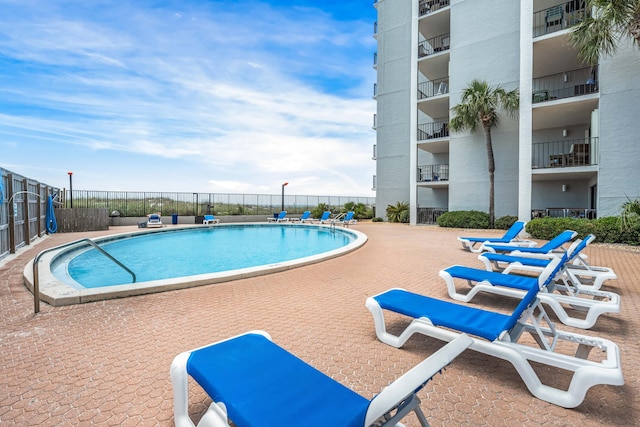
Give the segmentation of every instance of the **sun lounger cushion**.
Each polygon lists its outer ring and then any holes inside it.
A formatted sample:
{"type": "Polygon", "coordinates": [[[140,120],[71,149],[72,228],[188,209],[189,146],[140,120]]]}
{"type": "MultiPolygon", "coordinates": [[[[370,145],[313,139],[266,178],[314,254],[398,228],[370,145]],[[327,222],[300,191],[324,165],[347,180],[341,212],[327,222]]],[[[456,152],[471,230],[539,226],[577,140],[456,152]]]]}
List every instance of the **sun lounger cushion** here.
{"type": "Polygon", "coordinates": [[[515,324],[524,310],[528,307],[538,292],[537,282],[525,296],[511,315],[504,314],[480,309],[466,305],[457,304],[398,289],[393,289],[374,297],[382,309],[396,312],[414,318],[428,318],[436,326],[441,326],[481,337],[493,342],[502,332],[510,330],[515,324]]]}
{"type": "Polygon", "coordinates": [[[550,259],[538,258],[494,253],[484,253],[480,255],[490,261],[509,263],[520,263],[524,265],[529,266],[544,268],[550,263],[550,259]]]}
{"type": "Polygon", "coordinates": [[[328,426],[363,426],[369,401],[302,361],[260,334],[247,334],[232,340],[226,341],[192,352],[187,363],[187,371],[214,400],[226,404],[229,417],[238,426],[328,426]],[[325,414],[331,414],[330,420],[325,414]]]}
{"type": "Polygon", "coordinates": [[[505,274],[497,272],[491,272],[484,270],[463,266],[455,265],[444,270],[452,276],[464,280],[469,280],[477,282],[486,280],[495,285],[505,286],[522,290],[528,290],[533,286],[538,285],[538,279],[533,277],[505,274]]]}

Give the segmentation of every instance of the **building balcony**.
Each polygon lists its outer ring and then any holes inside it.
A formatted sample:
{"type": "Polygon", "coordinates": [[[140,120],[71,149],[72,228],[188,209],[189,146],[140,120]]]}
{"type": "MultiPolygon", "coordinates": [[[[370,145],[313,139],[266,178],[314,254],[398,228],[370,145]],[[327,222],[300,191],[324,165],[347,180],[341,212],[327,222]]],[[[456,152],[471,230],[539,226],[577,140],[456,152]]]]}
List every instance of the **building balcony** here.
{"type": "Polygon", "coordinates": [[[534,13],[533,22],[533,37],[537,37],[548,34],[567,29],[583,21],[590,14],[585,7],[585,0],[573,0],[558,4],[534,13]]]}
{"type": "Polygon", "coordinates": [[[447,34],[442,34],[423,41],[418,44],[418,57],[420,58],[442,52],[450,50],[450,33],[445,33],[447,34]]]}
{"type": "Polygon", "coordinates": [[[593,166],[597,164],[598,143],[599,138],[594,137],[586,139],[584,138],[578,139],[566,140],[536,143],[532,144],[532,169],[557,168],[567,168],[593,166]]]}
{"type": "Polygon", "coordinates": [[[436,96],[444,95],[449,93],[449,76],[440,78],[431,81],[419,83],[418,86],[418,100],[429,98],[436,96]]]}
{"type": "Polygon", "coordinates": [[[435,164],[433,165],[426,165],[418,166],[417,177],[418,182],[441,182],[449,180],[449,164],[435,164]]]}
{"type": "Polygon", "coordinates": [[[373,144],[373,151],[372,160],[377,160],[377,144],[373,144]]]}
{"type": "Polygon", "coordinates": [[[417,137],[418,141],[423,141],[433,139],[448,138],[449,132],[448,121],[437,121],[435,122],[427,123],[418,125],[418,132],[417,137]]]}
{"type": "Polygon", "coordinates": [[[449,0],[420,0],[419,5],[419,15],[421,16],[429,14],[447,7],[451,4],[449,0]]]}
{"type": "Polygon", "coordinates": [[[533,79],[533,86],[532,101],[534,104],[542,102],[596,93],[598,92],[598,66],[566,71],[533,79]]]}
{"type": "Polygon", "coordinates": [[[532,209],[532,218],[552,217],[559,218],[578,218],[597,219],[597,209],[581,208],[547,208],[545,209],[532,209]]]}

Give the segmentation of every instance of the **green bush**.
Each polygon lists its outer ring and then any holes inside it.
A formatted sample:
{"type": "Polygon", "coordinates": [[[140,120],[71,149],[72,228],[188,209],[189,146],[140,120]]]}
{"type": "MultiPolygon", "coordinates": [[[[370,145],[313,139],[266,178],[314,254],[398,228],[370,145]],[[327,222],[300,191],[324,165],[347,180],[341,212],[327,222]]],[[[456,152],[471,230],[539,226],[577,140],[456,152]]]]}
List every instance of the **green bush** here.
{"type": "Polygon", "coordinates": [[[605,243],[621,243],[633,245],[640,245],[640,226],[629,229],[622,229],[619,217],[605,217],[592,220],[580,218],[555,218],[548,217],[534,219],[528,222],[526,226],[526,231],[535,239],[550,240],[565,230],[572,230],[578,233],[578,238],[583,238],[590,234],[596,235],[596,242],[605,243]]]}
{"type": "Polygon", "coordinates": [[[494,223],[494,227],[497,229],[501,229],[506,230],[510,228],[518,219],[518,217],[509,215],[501,217],[500,217],[496,219],[494,223]]]}
{"type": "Polygon", "coordinates": [[[372,222],[382,222],[384,221],[383,218],[379,217],[373,217],[372,220],[372,222]]]}
{"type": "Polygon", "coordinates": [[[389,222],[409,222],[409,204],[406,202],[397,202],[396,205],[388,205],[386,209],[386,215],[389,222]]]}
{"type": "Polygon", "coordinates": [[[311,214],[313,218],[317,218],[317,219],[321,218],[324,212],[330,210],[329,206],[328,205],[324,203],[320,203],[317,207],[311,210],[311,214]]]}
{"type": "Polygon", "coordinates": [[[485,212],[475,211],[453,211],[449,212],[446,212],[439,216],[436,221],[440,227],[465,228],[489,228],[489,214],[485,212]]]}

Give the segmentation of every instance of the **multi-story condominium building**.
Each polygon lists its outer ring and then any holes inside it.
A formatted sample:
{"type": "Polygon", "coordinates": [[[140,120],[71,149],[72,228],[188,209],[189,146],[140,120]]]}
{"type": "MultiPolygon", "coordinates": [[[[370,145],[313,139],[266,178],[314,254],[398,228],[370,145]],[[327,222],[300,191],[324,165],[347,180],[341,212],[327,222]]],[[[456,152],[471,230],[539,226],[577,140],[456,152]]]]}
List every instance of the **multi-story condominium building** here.
{"type": "Polygon", "coordinates": [[[583,1],[527,0],[377,0],[374,5],[379,16],[373,31],[379,47],[373,59],[378,79],[373,91],[378,106],[374,118],[377,140],[374,148],[376,203],[380,217],[387,205],[403,201],[410,202],[411,224],[432,223],[441,212],[456,210],[477,210],[489,212],[489,178],[484,135],[480,125],[476,132],[449,132],[450,109],[460,102],[462,91],[474,79],[484,80],[508,90],[520,89],[520,110],[517,119],[504,115],[498,126],[491,130],[496,163],[495,182],[495,216],[515,215],[524,220],[541,215],[595,217],[619,215],[621,204],[640,195],[640,51],[625,39],[615,55],[603,58],[597,66],[582,65],[569,41],[571,28],[588,14],[583,1]]]}

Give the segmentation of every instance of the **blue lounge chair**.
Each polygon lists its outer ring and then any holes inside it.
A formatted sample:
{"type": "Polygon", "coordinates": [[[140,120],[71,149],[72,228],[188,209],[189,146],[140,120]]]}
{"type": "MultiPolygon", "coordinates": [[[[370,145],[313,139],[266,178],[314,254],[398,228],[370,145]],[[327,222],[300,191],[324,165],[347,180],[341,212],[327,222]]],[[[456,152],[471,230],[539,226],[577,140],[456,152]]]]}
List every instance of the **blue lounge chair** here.
{"type": "Polygon", "coordinates": [[[213,401],[198,425],[215,427],[234,426],[302,426],[307,427],[342,426],[396,426],[404,416],[413,410],[423,426],[429,426],[419,406],[420,400],[416,394],[430,379],[470,345],[471,339],[466,335],[447,345],[396,380],[371,400],[363,397],[307,364],[271,341],[269,335],[261,331],[255,331],[177,355],[170,370],[174,391],[174,418],[177,427],[194,427],[188,413],[189,375],[206,391],[213,401]]]}
{"type": "Polygon", "coordinates": [[[512,313],[505,314],[440,300],[417,294],[401,289],[392,289],[367,299],[366,307],[372,312],[377,336],[382,342],[395,347],[402,347],[413,334],[418,333],[444,341],[451,341],[463,333],[469,334],[473,340],[470,349],[511,362],[531,393],[538,398],[563,407],[571,408],[579,405],[584,399],[588,389],[597,384],[623,385],[624,381],[621,368],[619,347],[609,340],[556,330],[537,298],[540,289],[556,277],[567,258],[566,254],[553,259],[526,293],[512,313]],[[544,384],[530,363],[535,362],[566,372],[573,372],[570,384],[566,390],[544,384]],[[385,310],[414,319],[399,336],[387,331],[383,314],[385,310]],[[532,335],[539,348],[519,341],[524,331],[532,335]],[[603,361],[595,361],[587,356],[593,347],[601,351],[603,361]],[[565,354],[571,347],[576,351],[572,354],[565,354]]]}
{"type": "MultiPolygon", "coordinates": [[[[618,278],[611,268],[591,265],[587,262],[587,257],[583,252],[584,248],[596,239],[594,235],[588,235],[576,249],[574,254],[565,265],[564,270],[563,282],[567,287],[567,292],[574,294],[589,291],[598,291],[606,280],[618,278]]],[[[555,254],[537,254],[523,253],[516,250],[509,254],[486,252],[479,255],[478,259],[483,262],[487,271],[500,271],[507,274],[516,270],[539,272],[543,270],[555,254]]]]}
{"type": "MultiPolygon", "coordinates": [[[[620,296],[612,292],[596,291],[588,291],[580,292],[567,283],[564,274],[570,260],[576,257],[586,247],[588,240],[576,240],[567,253],[567,262],[564,262],[556,278],[560,284],[550,281],[545,287],[541,289],[537,297],[541,302],[552,309],[560,321],[566,325],[584,329],[591,328],[602,313],[620,313],[620,296]],[[570,315],[576,311],[580,313],[576,316],[570,315]]],[[[522,276],[501,272],[497,272],[456,265],[440,271],[440,275],[445,281],[450,297],[460,302],[470,302],[479,292],[487,292],[517,298],[523,298],[528,290],[538,279],[531,276],[522,276]],[[456,287],[455,283],[456,279],[466,281],[470,288],[467,292],[460,292],[456,287]]],[[[550,259],[527,258],[537,265],[539,261],[547,264],[537,272],[543,272],[555,257],[550,259]]],[[[525,262],[526,257],[513,257],[525,262]]],[[[505,255],[489,253],[488,256],[497,255],[502,257],[505,255]]]]}
{"type": "Polygon", "coordinates": [[[217,224],[219,223],[219,219],[217,219],[213,216],[215,215],[204,215],[203,222],[203,224],[217,224]]]}
{"type": "Polygon", "coordinates": [[[312,222],[311,213],[310,211],[304,211],[300,218],[292,218],[291,221],[294,221],[303,223],[308,222],[312,222]]]}
{"type": "Polygon", "coordinates": [[[476,253],[481,251],[480,248],[483,243],[506,244],[510,243],[519,246],[535,246],[535,242],[527,240],[520,240],[519,236],[525,229],[526,222],[522,221],[516,221],[505,233],[502,237],[496,238],[470,237],[458,237],[458,239],[462,244],[463,248],[476,253]]]}
{"type": "Polygon", "coordinates": [[[318,222],[322,224],[327,223],[328,223],[332,220],[330,218],[331,212],[329,211],[324,211],[321,217],[321,218],[318,219],[313,221],[314,222],[318,222]]]}
{"type": "Polygon", "coordinates": [[[575,231],[569,230],[565,230],[557,236],[540,247],[524,247],[512,244],[512,245],[505,244],[483,243],[480,248],[480,252],[487,251],[497,253],[509,253],[517,250],[521,253],[540,254],[550,254],[554,252],[566,252],[566,249],[562,246],[575,238],[577,234],[575,231]]]}
{"type": "Polygon", "coordinates": [[[153,213],[155,214],[150,214],[148,215],[148,219],[146,225],[147,228],[153,228],[162,227],[163,225],[161,219],[161,215],[157,213],[153,213]]]}
{"type": "Polygon", "coordinates": [[[284,222],[289,221],[289,218],[286,218],[287,213],[288,212],[283,210],[283,211],[280,212],[276,218],[270,217],[267,218],[267,221],[270,222],[284,222]]]}
{"type": "Polygon", "coordinates": [[[337,224],[341,224],[344,226],[357,223],[357,219],[354,219],[354,211],[349,211],[345,214],[342,214],[332,220],[332,223],[337,224]]]}

